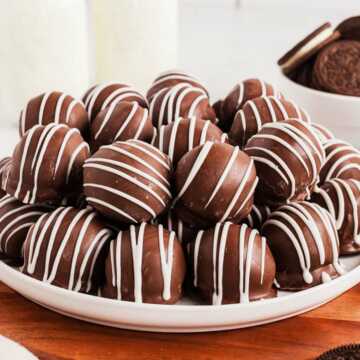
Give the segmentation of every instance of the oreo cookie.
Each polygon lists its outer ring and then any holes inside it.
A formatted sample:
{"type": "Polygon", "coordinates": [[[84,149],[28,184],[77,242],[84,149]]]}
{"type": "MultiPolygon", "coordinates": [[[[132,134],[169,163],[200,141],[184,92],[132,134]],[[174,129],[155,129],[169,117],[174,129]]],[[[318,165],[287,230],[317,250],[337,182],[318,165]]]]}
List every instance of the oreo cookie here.
{"type": "Polygon", "coordinates": [[[338,31],[343,39],[356,40],[360,41],[360,16],[354,16],[356,17],[351,17],[343,21],[337,26],[336,31],[338,31]]]}
{"type": "Polygon", "coordinates": [[[316,360],[355,360],[359,359],[360,360],[360,345],[358,344],[351,344],[347,345],[344,345],[330,350],[322,354],[318,357],[317,356],[316,360]]]}

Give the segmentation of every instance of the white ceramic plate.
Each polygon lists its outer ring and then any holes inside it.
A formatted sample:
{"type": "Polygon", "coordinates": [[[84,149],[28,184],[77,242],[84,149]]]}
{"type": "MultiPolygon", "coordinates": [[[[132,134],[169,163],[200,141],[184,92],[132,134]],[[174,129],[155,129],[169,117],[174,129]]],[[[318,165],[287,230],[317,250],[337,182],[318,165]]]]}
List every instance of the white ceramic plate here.
{"type": "Polygon", "coordinates": [[[130,302],[113,300],[69,291],[28,277],[0,261],[0,280],[16,291],[32,301],[61,314],[86,321],[103,325],[127,329],[162,332],[198,332],[223,330],[248,327],[272,322],[291,317],[315,308],[335,298],[360,282],[360,255],[341,259],[349,271],[341,277],[332,281],[301,292],[293,293],[280,292],[280,297],[246,304],[223,305],[217,306],[197,305],[186,299],[181,304],[173,305],[138,304],[130,302]]]}
{"type": "Polygon", "coordinates": [[[5,337],[1,336],[0,337],[0,359],[24,360],[37,360],[38,358],[33,355],[26,349],[22,346],[16,343],[5,337]]]}

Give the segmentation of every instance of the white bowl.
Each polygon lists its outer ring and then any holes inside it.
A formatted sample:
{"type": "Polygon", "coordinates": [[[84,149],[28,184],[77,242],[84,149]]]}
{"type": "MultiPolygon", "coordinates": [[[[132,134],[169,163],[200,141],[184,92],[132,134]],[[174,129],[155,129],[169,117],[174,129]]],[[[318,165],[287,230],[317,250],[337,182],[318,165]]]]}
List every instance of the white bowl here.
{"type": "Polygon", "coordinates": [[[340,95],[325,92],[309,88],[299,84],[290,79],[279,70],[279,88],[285,97],[294,100],[297,104],[308,112],[313,122],[319,123],[331,130],[338,139],[346,140],[355,146],[360,148],[360,97],[340,95]]]}

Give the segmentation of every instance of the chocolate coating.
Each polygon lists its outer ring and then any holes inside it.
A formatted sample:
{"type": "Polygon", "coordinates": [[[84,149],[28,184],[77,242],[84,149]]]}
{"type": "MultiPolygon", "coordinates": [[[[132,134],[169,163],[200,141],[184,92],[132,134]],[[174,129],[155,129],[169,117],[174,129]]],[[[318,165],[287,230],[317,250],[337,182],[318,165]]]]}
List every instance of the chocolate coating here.
{"type": "Polygon", "coordinates": [[[321,169],[320,174],[320,182],[321,184],[333,178],[347,179],[351,179],[360,180],[360,151],[348,143],[336,139],[332,139],[325,142],[323,146],[326,156],[325,161],[321,169]]]}
{"type": "Polygon", "coordinates": [[[286,202],[308,199],[313,188],[317,182],[320,169],[324,161],[324,152],[319,140],[309,125],[298,120],[287,120],[279,123],[271,123],[264,125],[260,132],[249,140],[245,148],[245,152],[254,159],[259,182],[256,195],[256,201],[262,204],[266,204],[270,206],[276,206],[286,202]]]}
{"type": "Polygon", "coordinates": [[[129,85],[124,84],[120,83],[106,83],[93,86],[84,94],[82,99],[86,109],[89,115],[90,121],[94,120],[98,113],[114,103],[118,103],[122,101],[133,102],[137,102],[141,106],[148,109],[148,103],[146,99],[135,89],[129,85]]]}
{"type": "Polygon", "coordinates": [[[216,116],[215,112],[209,103],[209,99],[206,93],[201,88],[195,87],[185,83],[180,83],[173,87],[169,88],[165,88],[158,92],[152,99],[150,103],[150,116],[153,122],[153,125],[159,130],[162,125],[166,125],[173,122],[179,117],[185,117],[189,118],[195,116],[205,120],[209,120],[216,123],[216,116]]]}
{"type": "Polygon", "coordinates": [[[275,262],[266,241],[265,237],[261,237],[257,230],[253,230],[245,224],[237,225],[227,222],[223,224],[217,223],[215,228],[199,232],[195,241],[190,248],[191,255],[194,272],[193,282],[195,287],[205,302],[215,305],[235,303],[244,303],[276,296],[276,292],[273,286],[275,275],[275,262]]]}
{"type": "Polygon", "coordinates": [[[312,196],[312,200],[327,210],[334,218],[340,241],[340,254],[343,255],[358,253],[360,252],[360,182],[352,179],[347,180],[337,179],[331,179],[323,184],[320,188],[315,191],[312,196]]]}
{"type": "Polygon", "coordinates": [[[253,202],[253,197],[257,181],[255,167],[253,161],[243,152],[238,147],[234,147],[228,144],[207,142],[205,144],[197,147],[182,157],[177,166],[175,174],[175,183],[176,197],[174,201],[179,215],[183,221],[191,224],[194,217],[205,223],[212,223],[228,221],[238,222],[250,213],[253,202]]]}
{"type": "Polygon", "coordinates": [[[85,160],[89,155],[89,146],[83,139],[78,129],[71,129],[67,126],[63,124],[56,124],[52,123],[45,126],[37,125],[31,128],[21,139],[14,150],[6,184],[6,192],[24,203],[34,204],[47,202],[58,203],[65,197],[67,193],[76,191],[81,188],[82,174],[82,166],[85,160]]]}
{"type": "Polygon", "coordinates": [[[306,202],[299,202],[284,205],[272,213],[263,226],[262,231],[262,235],[266,237],[271,250],[275,259],[277,272],[276,276],[277,284],[281,289],[293,291],[301,290],[332,280],[345,272],[339,262],[339,243],[334,220],[332,216],[324,209],[317,204],[306,202]]]}
{"type": "Polygon", "coordinates": [[[137,223],[151,220],[162,213],[170,204],[171,197],[170,186],[170,161],[168,157],[150,144],[137,140],[129,140],[125,142],[115,142],[114,144],[101,147],[96,153],[85,162],[84,169],[84,191],[87,202],[103,215],[111,219],[126,223],[137,223]]]}
{"type": "Polygon", "coordinates": [[[222,132],[219,128],[208,120],[204,120],[194,117],[189,119],[185,118],[178,118],[172,123],[161,127],[155,139],[154,145],[169,156],[175,166],[183,155],[190,151],[195,147],[199,145],[203,145],[206,141],[219,142],[227,142],[227,135],[222,132]]]}
{"type": "Polygon", "coordinates": [[[137,139],[149,142],[151,141],[153,134],[153,126],[147,109],[142,107],[137,102],[131,102],[121,101],[120,103],[112,102],[112,104],[101,111],[98,114],[91,124],[91,140],[92,150],[95,151],[101,146],[111,144],[116,141],[125,141],[131,139],[137,139]]]}
{"type": "Polygon", "coordinates": [[[6,184],[8,177],[11,161],[11,157],[6,157],[0,160],[0,182],[1,186],[0,191],[0,199],[6,195],[6,190],[5,192],[6,186],[6,184]]]}
{"type": "Polygon", "coordinates": [[[243,222],[252,228],[256,229],[260,231],[264,223],[270,215],[271,214],[271,210],[268,206],[262,205],[258,205],[254,204],[250,213],[244,220],[243,222]]]}
{"type": "Polygon", "coordinates": [[[19,133],[21,137],[31,128],[36,125],[46,125],[52,123],[61,123],[65,124],[71,128],[77,128],[84,137],[88,133],[89,121],[87,113],[83,104],[80,100],[75,99],[71,96],[61,92],[54,91],[45,93],[31,99],[25,106],[20,115],[19,133]]]}
{"type": "Polygon", "coordinates": [[[335,138],[332,132],[328,129],[322,125],[315,123],[311,123],[311,126],[313,130],[321,142],[322,144],[329,140],[333,139],[335,138]]]}
{"type": "Polygon", "coordinates": [[[342,40],[343,39],[356,40],[360,41],[360,16],[355,16],[346,19],[339,24],[336,29],[341,35],[342,40]]]}
{"type": "Polygon", "coordinates": [[[293,102],[288,100],[278,99],[275,97],[271,96],[269,97],[260,97],[246,102],[242,109],[236,113],[229,135],[230,140],[241,147],[245,146],[247,142],[251,137],[259,132],[264,124],[272,122],[277,122],[287,120],[291,118],[303,120],[305,122],[310,122],[308,115],[293,102]]]}
{"type": "Polygon", "coordinates": [[[185,260],[181,245],[176,238],[175,233],[165,230],[162,225],[151,225],[143,223],[138,226],[131,225],[129,231],[120,231],[116,239],[111,241],[109,254],[106,260],[105,273],[106,282],[101,292],[102,296],[115,299],[141,303],[172,304],[177,302],[182,297],[182,286],[185,276],[186,269],[185,260]]]}
{"type": "Polygon", "coordinates": [[[50,213],[41,216],[35,224],[31,226],[24,244],[24,264],[22,268],[23,273],[42,281],[74,291],[90,293],[96,290],[99,281],[98,276],[102,271],[104,253],[112,233],[102,223],[95,212],[90,209],[79,210],[69,207],[61,207],[50,213]]]}

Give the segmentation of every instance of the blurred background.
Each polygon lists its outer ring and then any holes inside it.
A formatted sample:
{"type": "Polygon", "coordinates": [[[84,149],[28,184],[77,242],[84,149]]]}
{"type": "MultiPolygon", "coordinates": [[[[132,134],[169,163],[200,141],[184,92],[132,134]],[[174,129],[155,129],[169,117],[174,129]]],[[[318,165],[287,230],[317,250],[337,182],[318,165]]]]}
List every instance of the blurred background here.
{"type": "Polygon", "coordinates": [[[250,76],[261,77],[273,83],[277,83],[278,71],[276,60],[298,40],[328,19],[334,24],[357,11],[359,7],[359,0],[318,0],[314,1],[290,0],[86,0],[0,0],[1,7],[0,34],[2,45],[0,49],[0,76],[2,84],[0,88],[1,125],[16,123],[21,109],[28,99],[48,90],[61,90],[80,97],[91,83],[113,80],[132,84],[144,92],[158,72],[172,68],[179,68],[192,73],[208,85],[212,101],[224,96],[237,81],[250,76]]]}

